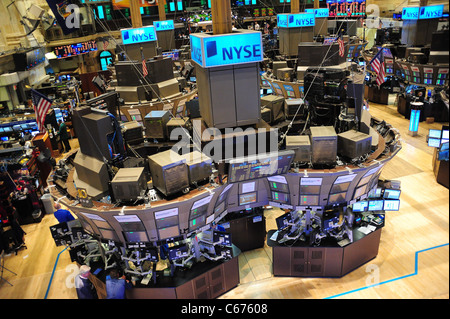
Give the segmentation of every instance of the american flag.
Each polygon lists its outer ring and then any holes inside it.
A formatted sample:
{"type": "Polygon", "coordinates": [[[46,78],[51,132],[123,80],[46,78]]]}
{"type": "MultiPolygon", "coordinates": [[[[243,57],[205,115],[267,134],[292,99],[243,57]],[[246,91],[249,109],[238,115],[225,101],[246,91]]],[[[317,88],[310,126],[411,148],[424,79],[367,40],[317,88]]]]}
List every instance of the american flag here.
{"type": "Polygon", "coordinates": [[[376,83],[379,87],[383,82],[384,84],[385,72],[385,68],[384,59],[383,48],[381,48],[377,54],[375,56],[370,63],[372,67],[372,69],[377,75],[376,79],[376,83]]]}
{"type": "Polygon", "coordinates": [[[44,125],[46,116],[52,104],[52,101],[42,94],[37,91],[32,89],[31,95],[32,97],[32,102],[34,106],[36,115],[36,120],[38,125],[39,131],[43,132],[45,128],[44,125]]]}
{"type": "Polygon", "coordinates": [[[339,45],[339,55],[342,57],[344,57],[345,51],[345,47],[344,42],[341,37],[338,37],[337,41],[339,45]]]}
{"type": "Polygon", "coordinates": [[[148,75],[148,71],[146,63],[146,60],[143,54],[142,55],[142,63],[143,77],[146,77],[148,75]]]}

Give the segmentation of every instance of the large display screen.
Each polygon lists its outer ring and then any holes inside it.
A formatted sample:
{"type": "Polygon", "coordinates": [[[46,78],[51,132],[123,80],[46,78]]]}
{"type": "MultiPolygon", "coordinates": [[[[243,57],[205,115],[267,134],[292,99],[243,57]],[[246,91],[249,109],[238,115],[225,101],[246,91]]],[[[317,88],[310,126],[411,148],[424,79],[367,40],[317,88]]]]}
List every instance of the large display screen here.
{"type": "Polygon", "coordinates": [[[253,156],[249,156],[246,160],[238,159],[234,159],[230,161],[230,165],[228,177],[228,182],[231,183],[254,179],[275,175],[286,174],[290,168],[292,162],[294,158],[295,152],[293,151],[282,151],[275,154],[269,154],[253,156]]]}
{"type": "Polygon", "coordinates": [[[329,17],[338,17],[359,16],[364,16],[366,13],[366,0],[327,0],[327,7],[329,11],[329,17]]]}
{"type": "Polygon", "coordinates": [[[76,44],[60,46],[54,48],[54,52],[58,59],[68,58],[71,57],[83,54],[86,54],[90,52],[96,51],[98,50],[97,45],[95,41],[87,41],[89,42],[85,42],[76,44]]]}

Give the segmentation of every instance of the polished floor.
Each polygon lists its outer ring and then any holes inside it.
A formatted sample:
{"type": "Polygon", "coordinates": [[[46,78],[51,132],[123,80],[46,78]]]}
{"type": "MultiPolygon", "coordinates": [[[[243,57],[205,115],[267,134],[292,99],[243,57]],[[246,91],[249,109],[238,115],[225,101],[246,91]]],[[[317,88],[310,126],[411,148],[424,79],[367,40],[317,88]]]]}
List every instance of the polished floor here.
{"type": "MultiPolygon", "coordinates": [[[[383,170],[381,178],[400,180],[402,189],[400,211],[387,214],[386,224],[382,231],[379,252],[376,258],[341,278],[298,278],[276,277],[272,276],[272,252],[269,246],[243,253],[239,256],[240,276],[240,285],[219,298],[258,299],[322,299],[326,298],[391,299],[449,299],[449,190],[437,183],[432,168],[433,149],[426,145],[426,136],[430,128],[441,128],[443,123],[420,123],[418,136],[412,137],[407,134],[409,122],[402,115],[398,114],[394,105],[384,105],[370,104],[372,116],[383,119],[399,130],[402,136],[402,149],[394,159],[389,162],[383,170]]],[[[0,282],[0,299],[66,299],[77,298],[73,284],[73,278],[76,273],[76,266],[71,263],[68,251],[61,247],[56,247],[50,234],[49,227],[57,223],[53,215],[46,215],[40,223],[25,225],[27,249],[6,257],[4,266],[17,274],[4,270],[3,276],[12,286],[4,281],[0,282]]],[[[266,210],[267,230],[276,228],[274,219],[282,213],[278,209],[266,210]]],[[[72,143],[75,148],[78,141],[73,139],[72,143]]]]}

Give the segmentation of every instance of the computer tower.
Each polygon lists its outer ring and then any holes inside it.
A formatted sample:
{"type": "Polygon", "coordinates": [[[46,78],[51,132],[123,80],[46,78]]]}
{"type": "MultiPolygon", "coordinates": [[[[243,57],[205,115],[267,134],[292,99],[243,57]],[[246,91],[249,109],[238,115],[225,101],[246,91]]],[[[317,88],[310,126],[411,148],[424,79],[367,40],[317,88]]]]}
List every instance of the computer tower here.
{"type": "Polygon", "coordinates": [[[337,149],[337,135],[333,126],[319,126],[315,127],[310,127],[310,138],[311,142],[312,152],[311,160],[312,164],[320,164],[331,165],[336,163],[337,149]]]}
{"type": "Polygon", "coordinates": [[[144,172],[144,167],[137,167],[135,168],[120,168],[116,174],[111,182],[113,193],[115,200],[129,201],[133,201],[137,199],[142,193],[146,191],[147,187],[147,181],[144,172]]]}
{"type": "Polygon", "coordinates": [[[149,168],[151,173],[153,186],[166,196],[169,196],[177,193],[189,187],[189,179],[188,168],[186,164],[186,160],[177,153],[171,150],[168,150],[148,157],[149,163],[149,168]]]}
{"type": "Polygon", "coordinates": [[[173,62],[171,58],[167,57],[158,56],[154,58],[147,61],[148,75],[148,80],[152,83],[158,83],[166,81],[174,78],[173,67],[173,62]]]}
{"type": "Polygon", "coordinates": [[[299,116],[303,115],[304,109],[305,108],[300,106],[304,103],[303,99],[297,98],[299,99],[286,99],[285,102],[285,112],[286,118],[291,119],[293,119],[296,113],[298,117],[299,116]],[[297,112],[297,110],[299,110],[298,113],[297,112]]]}
{"type": "Polygon", "coordinates": [[[294,150],[295,152],[295,156],[294,161],[303,162],[310,162],[311,160],[311,144],[310,139],[308,135],[296,135],[292,136],[286,136],[286,149],[289,150],[294,150]]]}
{"type": "Polygon", "coordinates": [[[369,135],[359,131],[354,130],[350,130],[345,132],[338,134],[338,154],[352,159],[366,154],[370,151],[371,147],[372,137],[369,135]]]}
{"type": "Polygon", "coordinates": [[[167,133],[166,124],[170,120],[171,116],[169,111],[150,111],[144,118],[145,134],[147,138],[156,138],[163,139],[167,137],[167,133]]]}
{"type": "Polygon", "coordinates": [[[187,154],[181,155],[182,158],[186,160],[186,164],[188,168],[189,183],[191,184],[209,179],[209,178],[212,173],[212,159],[204,154],[198,151],[194,151],[187,154]]]}
{"type": "Polygon", "coordinates": [[[261,98],[261,107],[265,107],[271,110],[271,123],[279,122],[280,121],[285,120],[284,107],[284,103],[285,99],[283,97],[274,95],[266,95],[261,98]]]}

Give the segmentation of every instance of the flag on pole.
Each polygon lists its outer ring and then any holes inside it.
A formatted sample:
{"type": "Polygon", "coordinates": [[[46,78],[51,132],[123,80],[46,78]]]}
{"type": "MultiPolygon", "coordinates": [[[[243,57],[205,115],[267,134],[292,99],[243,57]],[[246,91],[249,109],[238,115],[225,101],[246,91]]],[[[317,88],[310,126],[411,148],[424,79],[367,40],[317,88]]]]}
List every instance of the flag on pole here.
{"type": "Polygon", "coordinates": [[[342,57],[344,57],[345,51],[345,47],[344,42],[340,36],[338,36],[337,41],[339,45],[339,55],[342,57]]]}
{"type": "Polygon", "coordinates": [[[38,126],[40,132],[43,132],[45,128],[44,125],[46,116],[51,107],[52,103],[52,101],[48,98],[39,92],[35,90],[32,89],[31,92],[32,99],[32,103],[33,103],[36,115],[36,119],[38,126]]]}
{"type": "Polygon", "coordinates": [[[372,66],[372,70],[376,73],[377,77],[376,78],[376,83],[379,87],[383,82],[384,84],[385,72],[385,68],[384,59],[383,48],[381,48],[371,61],[370,64],[372,66]]]}
{"type": "Polygon", "coordinates": [[[146,60],[142,52],[142,65],[143,77],[146,77],[148,74],[148,68],[147,70],[146,60]]]}

